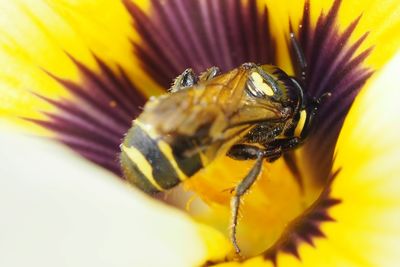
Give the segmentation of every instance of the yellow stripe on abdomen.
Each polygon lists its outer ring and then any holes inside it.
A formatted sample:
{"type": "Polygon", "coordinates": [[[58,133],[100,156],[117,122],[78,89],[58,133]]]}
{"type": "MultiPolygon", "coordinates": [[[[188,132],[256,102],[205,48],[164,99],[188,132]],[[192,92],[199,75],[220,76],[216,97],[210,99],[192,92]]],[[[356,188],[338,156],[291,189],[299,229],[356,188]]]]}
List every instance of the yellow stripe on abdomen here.
{"type": "Polygon", "coordinates": [[[171,146],[165,142],[161,140],[158,140],[157,144],[160,150],[168,160],[171,165],[175,171],[180,181],[184,181],[185,180],[189,178],[182,172],[182,171],[179,167],[175,159],[171,146]]]}
{"type": "Polygon", "coordinates": [[[180,181],[183,181],[189,178],[179,166],[176,157],[173,152],[172,148],[167,142],[163,141],[155,130],[151,127],[145,124],[138,120],[137,119],[134,123],[143,129],[145,129],[147,134],[154,140],[157,140],[157,144],[158,148],[163,154],[167,159],[175,171],[180,181]]]}
{"type": "Polygon", "coordinates": [[[152,185],[153,186],[158,190],[160,191],[164,191],[164,189],[158,184],[153,176],[153,169],[151,165],[140,151],[134,147],[128,147],[124,145],[121,145],[121,148],[124,153],[128,156],[131,161],[135,163],[138,168],[152,185]]]}

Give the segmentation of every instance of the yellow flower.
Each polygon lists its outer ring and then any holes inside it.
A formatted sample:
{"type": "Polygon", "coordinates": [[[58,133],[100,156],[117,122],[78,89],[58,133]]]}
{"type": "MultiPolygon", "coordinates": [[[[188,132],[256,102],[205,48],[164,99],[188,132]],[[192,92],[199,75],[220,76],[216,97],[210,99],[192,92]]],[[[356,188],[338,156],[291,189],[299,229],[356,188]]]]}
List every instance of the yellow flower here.
{"type": "Polygon", "coordinates": [[[400,186],[397,178],[400,143],[397,138],[400,123],[399,80],[400,55],[399,50],[400,8],[395,1],[298,1],[214,0],[86,1],[61,0],[9,1],[0,1],[0,86],[2,125],[2,150],[1,209],[5,218],[0,225],[0,247],[5,256],[0,258],[1,266],[40,265],[143,266],[396,266],[399,259],[397,248],[400,243],[400,186]],[[190,66],[198,72],[215,65],[226,71],[246,62],[267,63],[277,65],[288,73],[301,77],[288,41],[291,30],[296,35],[308,63],[304,86],[308,95],[318,97],[329,91],[333,95],[322,104],[314,123],[314,130],[303,147],[271,164],[264,163],[263,173],[244,200],[237,238],[243,251],[243,258],[235,258],[229,239],[229,190],[244,177],[253,163],[221,158],[160,201],[145,195],[123,182],[118,161],[119,143],[149,96],[162,94],[178,74],[190,66]],[[186,212],[185,205],[193,196],[197,196],[186,212]],[[57,144],[49,140],[57,140],[65,145],[57,144]],[[36,136],[25,137],[27,132],[36,136]]]}

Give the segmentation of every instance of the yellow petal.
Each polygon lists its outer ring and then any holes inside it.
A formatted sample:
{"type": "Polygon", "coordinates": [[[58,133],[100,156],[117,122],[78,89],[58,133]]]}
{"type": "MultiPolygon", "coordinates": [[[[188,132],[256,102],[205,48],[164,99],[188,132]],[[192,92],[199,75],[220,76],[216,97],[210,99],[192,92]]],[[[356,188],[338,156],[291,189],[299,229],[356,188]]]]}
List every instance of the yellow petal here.
{"type": "Polygon", "coordinates": [[[339,13],[339,23],[343,26],[350,24],[357,16],[362,15],[362,17],[352,37],[354,41],[366,32],[370,33],[367,39],[359,49],[360,52],[370,47],[374,47],[373,51],[366,60],[366,64],[377,70],[384,65],[397,52],[400,45],[400,38],[393,32],[398,32],[400,29],[400,21],[399,17],[400,7],[397,1],[379,1],[375,0],[361,1],[352,0],[348,1],[342,1],[342,7],[339,13]]]}
{"type": "Polygon", "coordinates": [[[209,259],[222,259],[231,245],[216,231],[205,226],[197,224],[188,216],[154,200],[117,179],[112,174],[81,159],[60,145],[38,137],[29,137],[7,131],[1,126],[0,141],[1,147],[0,208],[2,215],[0,231],[1,266],[165,266],[178,267],[199,266],[209,259]]]}
{"type": "Polygon", "coordinates": [[[345,236],[350,236],[342,245],[350,251],[355,250],[359,258],[377,266],[396,266],[400,258],[397,249],[400,244],[400,231],[398,227],[400,223],[400,182],[398,178],[400,171],[400,166],[398,160],[400,156],[400,142],[398,136],[400,128],[400,108],[398,101],[400,94],[399,85],[400,79],[398,73],[400,66],[400,53],[380,72],[378,76],[367,85],[367,89],[363,91],[356,101],[346,121],[337,145],[337,158],[335,164],[336,168],[343,167],[340,176],[334,184],[333,191],[334,196],[343,198],[346,203],[337,207],[334,211],[333,215],[348,226],[340,232],[345,236]]]}
{"type": "MultiPolygon", "coordinates": [[[[116,67],[117,63],[131,72],[141,73],[136,63],[131,57],[132,51],[130,40],[136,38],[131,26],[131,19],[121,1],[112,1],[102,0],[98,1],[90,0],[79,1],[69,0],[45,1],[47,0],[27,1],[0,1],[0,61],[2,65],[0,72],[0,116],[7,118],[19,123],[24,123],[19,117],[39,118],[43,116],[39,111],[47,111],[54,108],[46,102],[33,95],[33,92],[53,98],[68,96],[68,92],[48,75],[44,70],[48,71],[57,76],[75,81],[80,79],[77,69],[67,54],[71,55],[92,69],[98,68],[92,55],[94,53],[111,66],[116,67]]],[[[145,88],[154,88],[154,86],[147,86],[148,80],[142,74],[140,82],[145,88]]],[[[150,94],[157,92],[157,88],[145,91],[150,94]]]]}
{"type": "MultiPolygon", "coordinates": [[[[243,197],[240,212],[240,218],[237,231],[238,239],[243,255],[250,256],[256,255],[272,245],[280,235],[288,223],[301,213],[305,205],[302,193],[300,192],[298,184],[286,166],[284,160],[279,160],[271,164],[268,163],[264,164],[262,173],[248,194],[243,197]]],[[[214,162],[185,183],[186,187],[192,190],[210,205],[211,211],[200,216],[195,215],[195,217],[217,228],[228,237],[230,224],[230,199],[232,196],[231,190],[244,178],[254,163],[250,161],[236,161],[227,157],[222,157],[214,162]]]]}
{"type": "MultiPolygon", "coordinates": [[[[338,16],[339,29],[343,30],[346,27],[360,16],[362,16],[350,40],[352,43],[368,31],[370,33],[365,41],[357,51],[363,51],[371,47],[375,47],[373,51],[367,59],[365,63],[375,69],[382,67],[394,54],[400,45],[400,39],[396,33],[400,31],[400,22],[399,18],[400,6],[397,1],[393,1],[387,0],[383,1],[375,0],[359,1],[355,0],[342,1],[338,16]]],[[[288,32],[288,17],[293,22],[295,32],[303,13],[304,1],[290,0],[277,1],[271,0],[265,0],[269,8],[274,35],[277,39],[278,43],[277,47],[286,47],[288,32]]],[[[316,22],[322,11],[326,14],[334,2],[334,0],[322,1],[314,1],[310,0],[311,11],[310,13],[312,22],[316,22]]],[[[289,72],[291,62],[285,49],[278,49],[278,61],[280,66],[286,68],[289,72]]]]}

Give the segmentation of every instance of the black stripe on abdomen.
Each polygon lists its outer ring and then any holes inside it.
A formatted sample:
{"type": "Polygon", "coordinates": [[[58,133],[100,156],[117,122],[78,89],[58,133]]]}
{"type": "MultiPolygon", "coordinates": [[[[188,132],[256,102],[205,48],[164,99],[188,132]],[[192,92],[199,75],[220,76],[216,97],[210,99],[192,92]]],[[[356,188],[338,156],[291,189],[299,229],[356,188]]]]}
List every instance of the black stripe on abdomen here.
{"type": "Polygon", "coordinates": [[[171,188],[177,185],[180,181],[178,175],[166,156],[162,153],[156,141],[151,138],[139,125],[135,124],[129,131],[125,139],[124,145],[128,147],[134,147],[145,157],[148,162],[152,167],[152,172],[154,179],[161,188],[166,190],[171,188]]]}
{"type": "Polygon", "coordinates": [[[199,154],[195,154],[197,155],[188,158],[184,158],[176,157],[175,155],[175,159],[179,167],[186,176],[190,177],[192,176],[203,167],[199,154]]]}
{"type": "Polygon", "coordinates": [[[184,156],[185,151],[189,151],[197,148],[192,141],[186,137],[180,137],[182,138],[177,138],[174,145],[172,145],[173,152],[174,158],[177,164],[180,169],[185,175],[189,177],[193,176],[196,172],[200,170],[203,166],[199,153],[196,153],[190,157],[184,156]]]}

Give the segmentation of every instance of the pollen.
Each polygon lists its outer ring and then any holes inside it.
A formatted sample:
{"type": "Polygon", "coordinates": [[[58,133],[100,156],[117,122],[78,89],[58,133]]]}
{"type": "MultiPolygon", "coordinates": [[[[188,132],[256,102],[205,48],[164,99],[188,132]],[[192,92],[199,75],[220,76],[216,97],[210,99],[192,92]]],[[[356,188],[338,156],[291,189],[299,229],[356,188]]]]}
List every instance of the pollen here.
{"type": "Polygon", "coordinates": [[[117,102],[114,100],[113,100],[109,102],[109,106],[112,108],[116,108],[117,106],[117,102]]]}

